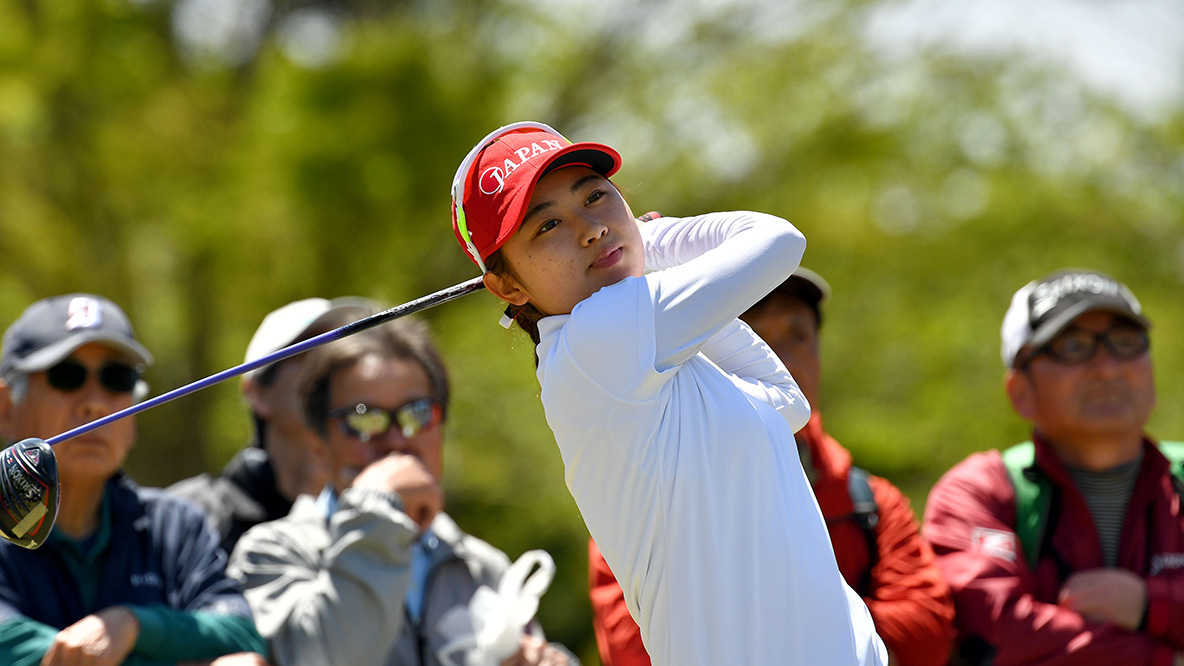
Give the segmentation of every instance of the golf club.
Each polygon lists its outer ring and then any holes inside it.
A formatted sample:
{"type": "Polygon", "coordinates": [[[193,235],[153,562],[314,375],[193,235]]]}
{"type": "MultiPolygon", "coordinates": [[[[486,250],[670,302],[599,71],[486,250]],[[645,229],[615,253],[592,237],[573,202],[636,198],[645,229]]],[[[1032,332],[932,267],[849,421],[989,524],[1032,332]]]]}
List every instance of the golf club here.
{"type": "Polygon", "coordinates": [[[44,440],[33,438],[24,440],[0,452],[0,537],[19,546],[32,549],[42,545],[56,521],[59,497],[59,486],[57,465],[51,446],[231,378],[387,322],[455,299],[485,288],[482,279],[478,277],[402,304],[286,347],[256,359],[214,374],[44,440]]]}
{"type": "Polygon", "coordinates": [[[0,451],[0,534],[5,540],[25,548],[34,549],[42,545],[52,529],[58,512],[60,489],[58,470],[55,455],[47,443],[31,437],[0,451]]]}

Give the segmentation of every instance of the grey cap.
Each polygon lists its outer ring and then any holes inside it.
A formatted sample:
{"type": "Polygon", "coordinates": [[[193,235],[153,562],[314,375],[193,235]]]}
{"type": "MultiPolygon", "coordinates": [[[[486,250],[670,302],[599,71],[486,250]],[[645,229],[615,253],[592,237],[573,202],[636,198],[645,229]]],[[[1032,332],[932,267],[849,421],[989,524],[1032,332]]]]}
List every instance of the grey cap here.
{"type": "Polygon", "coordinates": [[[4,333],[0,355],[0,374],[14,369],[23,372],[38,372],[54,366],[84,344],[95,342],[102,343],[127,354],[143,366],[152,365],[152,355],[136,340],[129,320],[121,308],[108,299],[95,295],[76,293],[43,299],[30,305],[4,333]]]}
{"type": "Polygon", "coordinates": [[[1050,341],[1080,315],[1093,310],[1109,311],[1131,320],[1146,329],[1152,326],[1143,314],[1141,306],[1131,291],[1123,284],[1108,275],[1092,270],[1064,269],[1027,284],[1015,293],[1004,319],[1001,331],[1003,363],[1008,367],[1013,367],[1020,350],[1026,346],[1041,347],[1050,341]]]}

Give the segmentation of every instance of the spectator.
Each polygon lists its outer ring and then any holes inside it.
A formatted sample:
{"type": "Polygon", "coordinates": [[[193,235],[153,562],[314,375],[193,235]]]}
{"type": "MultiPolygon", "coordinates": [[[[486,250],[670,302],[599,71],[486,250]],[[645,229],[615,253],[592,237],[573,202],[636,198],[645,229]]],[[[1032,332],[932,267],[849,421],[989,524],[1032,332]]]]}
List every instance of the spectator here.
{"type": "MultiPolygon", "coordinates": [[[[331,480],[319,497],[299,497],[288,517],[249,529],[233,552],[230,570],[241,579],[278,666],[343,666],[440,664],[439,650],[453,639],[438,622],[449,609],[466,606],[480,584],[495,588],[509,563],[503,552],[463,532],[442,510],[443,426],[449,398],[449,384],[442,361],[422,324],[407,319],[354,335],[310,352],[301,384],[306,419],[325,442],[331,480]]],[[[541,638],[528,632],[521,638],[521,651],[505,664],[568,664],[567,658],[541,638]]]]}
{"type": "Polygon", "coordinates": [[[1147,319],[1129,288],[1108,276],[1088,270],[1062,270],[1025,285],[1013,297],[1001,330],[1006,392],[1015,411],[1033,426],[1031,441],[1006,450],[975,453],[948,471],[932,489],[923,526],[956,599],[960,663],[1028,664],[1181,664],[1184,638],[1184,524],[1169,462],[1144,428],[1156,402],[1147,319]]]}
{"type": "MultiPolygon", "coordinates": [[[[318,494],[328,480],[325,461],[318,457],[319,439],[305,423],[297,394],[299,378],[306,355],[300,354],[246,373],[241,385],[254,425],[254,441],[230,461],[218,476],[203,474],[175,483],[168,490],[192,501],[205,510],[221,539],[222,546],[229,554],[243,533],[253,525],[287,516],[297,495],[318,494]]],[[[312,298],[293,302],[270,313],[265,317],[248,344],[245,362],[252,362],[282,348],[308,339],[377,312],[377,306],[362,299],[346,297],[331,300],[312,298]]]]}
{"type": "MultiPolygon", "coordinates": [[[[830,295],[829,285],[816,273],[800,267],[790,278],[741,316],[783,361],[813,408],[808,424],[795,435],[800,457],[826,521],[840,570],[848,584],[864,598],[879,634],[888,648],[892,665],[945,665],[952,645],[954,609],[949,590],[934,562],[932,550],[921,537],[918,523],[904,494],[886,480],[853,468],[851,454],[824,431],[819,408],[820,362],[818,334],[822,319],[821,305],[830,295]]],[[[622,591],[594,542],[590,542],[590,574],[595,633],[604,666],[649,666],[650,661],[641,640],[638,626],[628,612],[622,591]]]]}
{"type": "MultiPolygon", "coordinates": [[[[54,529],[40,550],[28,550],[0,542],[0,664],[160,664],[167,663],[262,664],[263,643],[238,584],[224,574],[226,557],[200,511],[158,489],[140,488],[120,470],[135,442],[135,422],[129,417],[58,444],[55,448],[61,483],[60,510],[54,529]]],[[[86,294],[71,294],[34,302],[5,332],[0,360],[0,433],[8,443],[30,437],[48,438],[130,406],[134,395],[147,393],[139,374],[153,359],[135,338],[126,315],[110,300],[86,294]]]]}

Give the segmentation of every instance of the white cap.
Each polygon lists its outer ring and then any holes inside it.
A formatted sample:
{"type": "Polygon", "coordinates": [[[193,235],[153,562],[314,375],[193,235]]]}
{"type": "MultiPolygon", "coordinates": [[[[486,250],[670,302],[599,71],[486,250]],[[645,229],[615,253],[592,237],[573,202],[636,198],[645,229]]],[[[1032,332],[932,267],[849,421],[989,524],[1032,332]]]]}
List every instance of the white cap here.
{"type": "Polygon", "coordinates": [[[1109,311],[1124,317],[1148,330],[1151,325],[1144,315],[1140,303],[1126,286],[1108,275],[1093,270],[1063,269],[1025,285],[1014,294],[1001,328],[1001,351],[1004,364],[1009,368],[1015,367],[1019,353],[1024,346],[1040,347],[1046,344],[1083,313],[1094,310],[1109,311]]]}
{"type": "MultiPolygon", "coordinates": [[[[365,299],[353,297],[344,297],[331,300],[320,298],[312,298],[296,301],[279,308],[266,315],[248,344],[244,362],[251,362],[292,344],[302,337],[326,315],[335,314],[350,310],[356,311],[358,319],[373,314],[379,310],[376,304],[365,299]]],[[[263,369],[257,368],[248,372],[244,376],[250,378],[263,369]]]]}

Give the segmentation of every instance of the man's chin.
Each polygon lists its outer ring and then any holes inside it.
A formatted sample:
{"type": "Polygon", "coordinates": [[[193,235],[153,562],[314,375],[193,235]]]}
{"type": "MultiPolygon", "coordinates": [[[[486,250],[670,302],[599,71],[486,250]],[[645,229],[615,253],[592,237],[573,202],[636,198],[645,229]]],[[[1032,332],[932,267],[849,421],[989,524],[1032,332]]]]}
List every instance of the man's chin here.
{"type": "Polygon", "coordinates": [[[110,454],[96,448],[89,451],[83,450],[76,450],[69,452],[60,452],[56,451],[61,479],[64,485],[69,485],[70,480],[105,480],[118,473],[119,465],[114,465],[110,454]]]}

